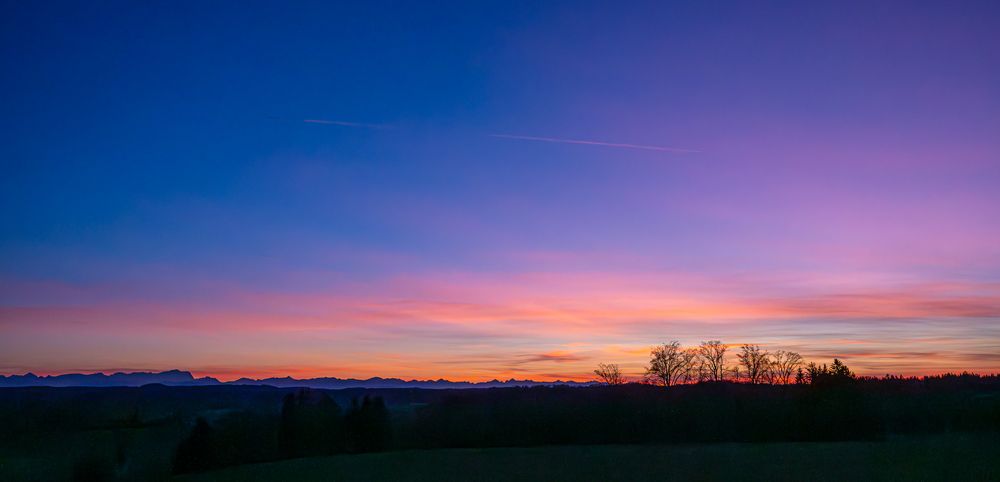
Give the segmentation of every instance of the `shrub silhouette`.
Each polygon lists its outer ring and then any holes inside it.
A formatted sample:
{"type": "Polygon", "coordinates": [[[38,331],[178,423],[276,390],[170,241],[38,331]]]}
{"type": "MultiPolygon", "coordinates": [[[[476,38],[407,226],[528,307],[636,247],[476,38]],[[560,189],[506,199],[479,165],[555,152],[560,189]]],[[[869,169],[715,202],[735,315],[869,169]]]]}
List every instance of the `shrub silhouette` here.
{"type": "Polygon", "coordinates": [[[344,440],[342,433],[342,420],[340,407],[323,391],[307,389],[302,389],[284,396],[279,429],[279,447],[283,457],[297,457],[335,453],[343,450],[344,440]]]}
{"type": "Polygon", "coordinates": [[[345,427],[348,450],[352,452],[373,452],[385,450],[388,446],[390,437],[389,414],[382,398],[365,396],[359,405],[357,399],[353,399],[352,408],[345,418],[345,427]]]}
{"type": "Polygon", "coordinates": [[[174,473],[182,473],[203,471],[217,466],[213,444],[213,430],[203,417],[198,417],[190,435],[180,443],[176,451],[174,461],[174,473]]]}

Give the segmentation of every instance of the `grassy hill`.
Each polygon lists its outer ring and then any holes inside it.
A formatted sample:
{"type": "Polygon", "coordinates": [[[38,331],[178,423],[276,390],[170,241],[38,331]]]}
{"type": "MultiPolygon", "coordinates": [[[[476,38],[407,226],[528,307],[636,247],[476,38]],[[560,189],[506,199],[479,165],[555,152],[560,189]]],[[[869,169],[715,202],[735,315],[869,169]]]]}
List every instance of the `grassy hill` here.
{"type": "Polygon", "coordinates": [[[224,481],[371,481],[375,480],[418,481],[503,481],[526,480],[622,481],[703,480],[837,481],[850,480],[890,481],[905,480],[1000,480],[1000,438],[994,436],[953,435],[929,437],[901,437],[879,442],[850,442],[676,445],[641,446],[633,445],[563,446],[524,448],[448,449],[305,458],[269,463],[248,465],[177,478],[177,482],[224,481]]]}

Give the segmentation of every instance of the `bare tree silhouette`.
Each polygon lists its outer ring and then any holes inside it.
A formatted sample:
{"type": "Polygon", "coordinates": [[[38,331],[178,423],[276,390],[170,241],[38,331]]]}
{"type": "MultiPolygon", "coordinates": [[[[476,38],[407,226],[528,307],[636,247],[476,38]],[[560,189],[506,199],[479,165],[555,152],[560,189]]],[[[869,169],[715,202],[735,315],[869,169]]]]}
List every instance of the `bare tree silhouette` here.
{"type": "Polygon", "coordinates": [[[593,372],[602,382],[612,386],[625,384],[626,380],[617,364],[611,364],[599,363],[598,368],[593,372]]]}
{"type": "Polygon", "coordinates": [[[745,344],[741,346],[741,352],[736,355],[742,368],[742,373],[750,384],[756,384],[761,383],[767,380],[767,376],[771,369],[772,362],[769,353],[757,345],[745,344]]]}
{"type": "Polygon", "coordinates": [[[697,353],[699,365],[699,379],[706,381],[720,381],[725,380],[727,373],[727,368],[725,364],[725,354],[728,347],[717,340],[702,342],[697,349],[697,353]]]}
{"type": "Polygon", "coordinates": [[[647,377],[664,386],[668,386],[689,381],[693,378],[697,354],[692,350],[682,350],[677,340],[655,347],[651,351],[650,365],[647,369],[647,377]]]}
{"type": "Polygon", "coordinates": [[[769,372],[769,382],[773,384],[787,384],[791,383],[803,366],[803,359],[799,353],[782,350],[777,350],[772,355],[771,359],[772,363],[769,372]]]}

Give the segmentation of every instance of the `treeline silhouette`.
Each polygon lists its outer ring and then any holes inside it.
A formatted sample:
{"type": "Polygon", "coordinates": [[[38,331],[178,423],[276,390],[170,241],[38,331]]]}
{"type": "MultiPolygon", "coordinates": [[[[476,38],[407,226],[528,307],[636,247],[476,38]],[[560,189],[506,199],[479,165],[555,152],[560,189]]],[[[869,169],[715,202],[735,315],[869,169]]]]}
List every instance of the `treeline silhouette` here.
{"type": "Polygon", "coordinates": [[[666,388],[646,383],[630,383],[610,386],[506,388],[474,390],[400,390],[399,404],[390,412],[381,397],[355,397],[345,410],[326,391],[305,389],[286,394],[279,409],[268,413],[233,410],[213,420],[198,418],[176,450],[174,472],[181,473],[252,462],[321,455],[407,449],[592,444],[631,444],[877,440],[893,434],[901,435],[983,431],[1000,433],[1000,377],[965,374],[913,378],[891,377],[856,377],[839,359],[829,366],[806,366],[807,382],[772,385],[727,380],[695,382],[666,388]]]}
{"type": "MultiPolygon", "coordinates": [[[[742,344],[736,354],[737,364],[732,364],[727,355],[731,347],[718,340],[704,341],[696,347],[682,347],[677,340],[651,348],[650,359],[643,375],[637,382],[666,386],[699,382],[735,381],[752,384],[816,384],[840,383],[855,378],[855,374],[836,358],[830,366],[811,363],[806,364],[802,356],[796,352],[783,350],[769,351],[756,344],[742,344]]],[[[618,365],[613,363],[600,363],[594,373],[602,383],[610,385],[621,385],[629,382],[618,365]]]]}
{"type": "Polygon", "coordinates": [[[388,448],[391,435],[388,410],[381,397],[366,396],[353,399],[350,407],[345,411],[323,390],[301,389],[285,396],[278,417],[243,411],[228,412],[211,425],[204,417],[198,417],[190,434],[177,447],[173,465],[175,473],[197,472],[237,464],[311,456],[382,451],[388,448]]]}

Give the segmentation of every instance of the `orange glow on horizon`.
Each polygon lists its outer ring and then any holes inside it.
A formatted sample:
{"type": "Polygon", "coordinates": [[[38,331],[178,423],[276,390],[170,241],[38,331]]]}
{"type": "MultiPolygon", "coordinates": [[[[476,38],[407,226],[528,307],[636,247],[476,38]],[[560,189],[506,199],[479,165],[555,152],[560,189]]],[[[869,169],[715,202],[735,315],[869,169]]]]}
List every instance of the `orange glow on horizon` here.
{"type": "Polygon", "coordinates": [[[588,380],[597,362],[619,363],[633,378],[640,376],[651,346],[675,339],[688,346],[716,338],[728,344],[755,343],[770,349],[790,349],[819,364],[840,357],[862,375],[902,374],[914,375],[959,371],[996,372],[1000,367],[993,338],[980,335],[998,327],[989,321],[1000,315],[1000,285],[944,283],[914,285],[889,291],[860,287],[812,286],[796,296],[774,297],[764,283],[740,283],[667,275],[573,276],[546,274],[504,276],[446,276],[429,279],[394,279],[363,288],[366,294],[355,296],[229,290],[207,303],[107,303],[84,306],[0,306],[0,324],[10,339],[76,340],[77,355],[47,356],[44,361],[28,350],[17,355],[23,367],[0,367],[6,373],[29,371],[65,372],[81,366],[141,366],[153,370],[177,368],[176,355],[195,371],[224,379],[273,376],[361,378],[382,377],[484,381],[493,379],[588,380]],[[116,337],[127,340],[113,358],[101,347],[116,337]],[[921,320],[921,333],[912,333],[910,320],[921,320]],[[954,326],[975,327],[974,331],[956,331],[954,326]]]}

